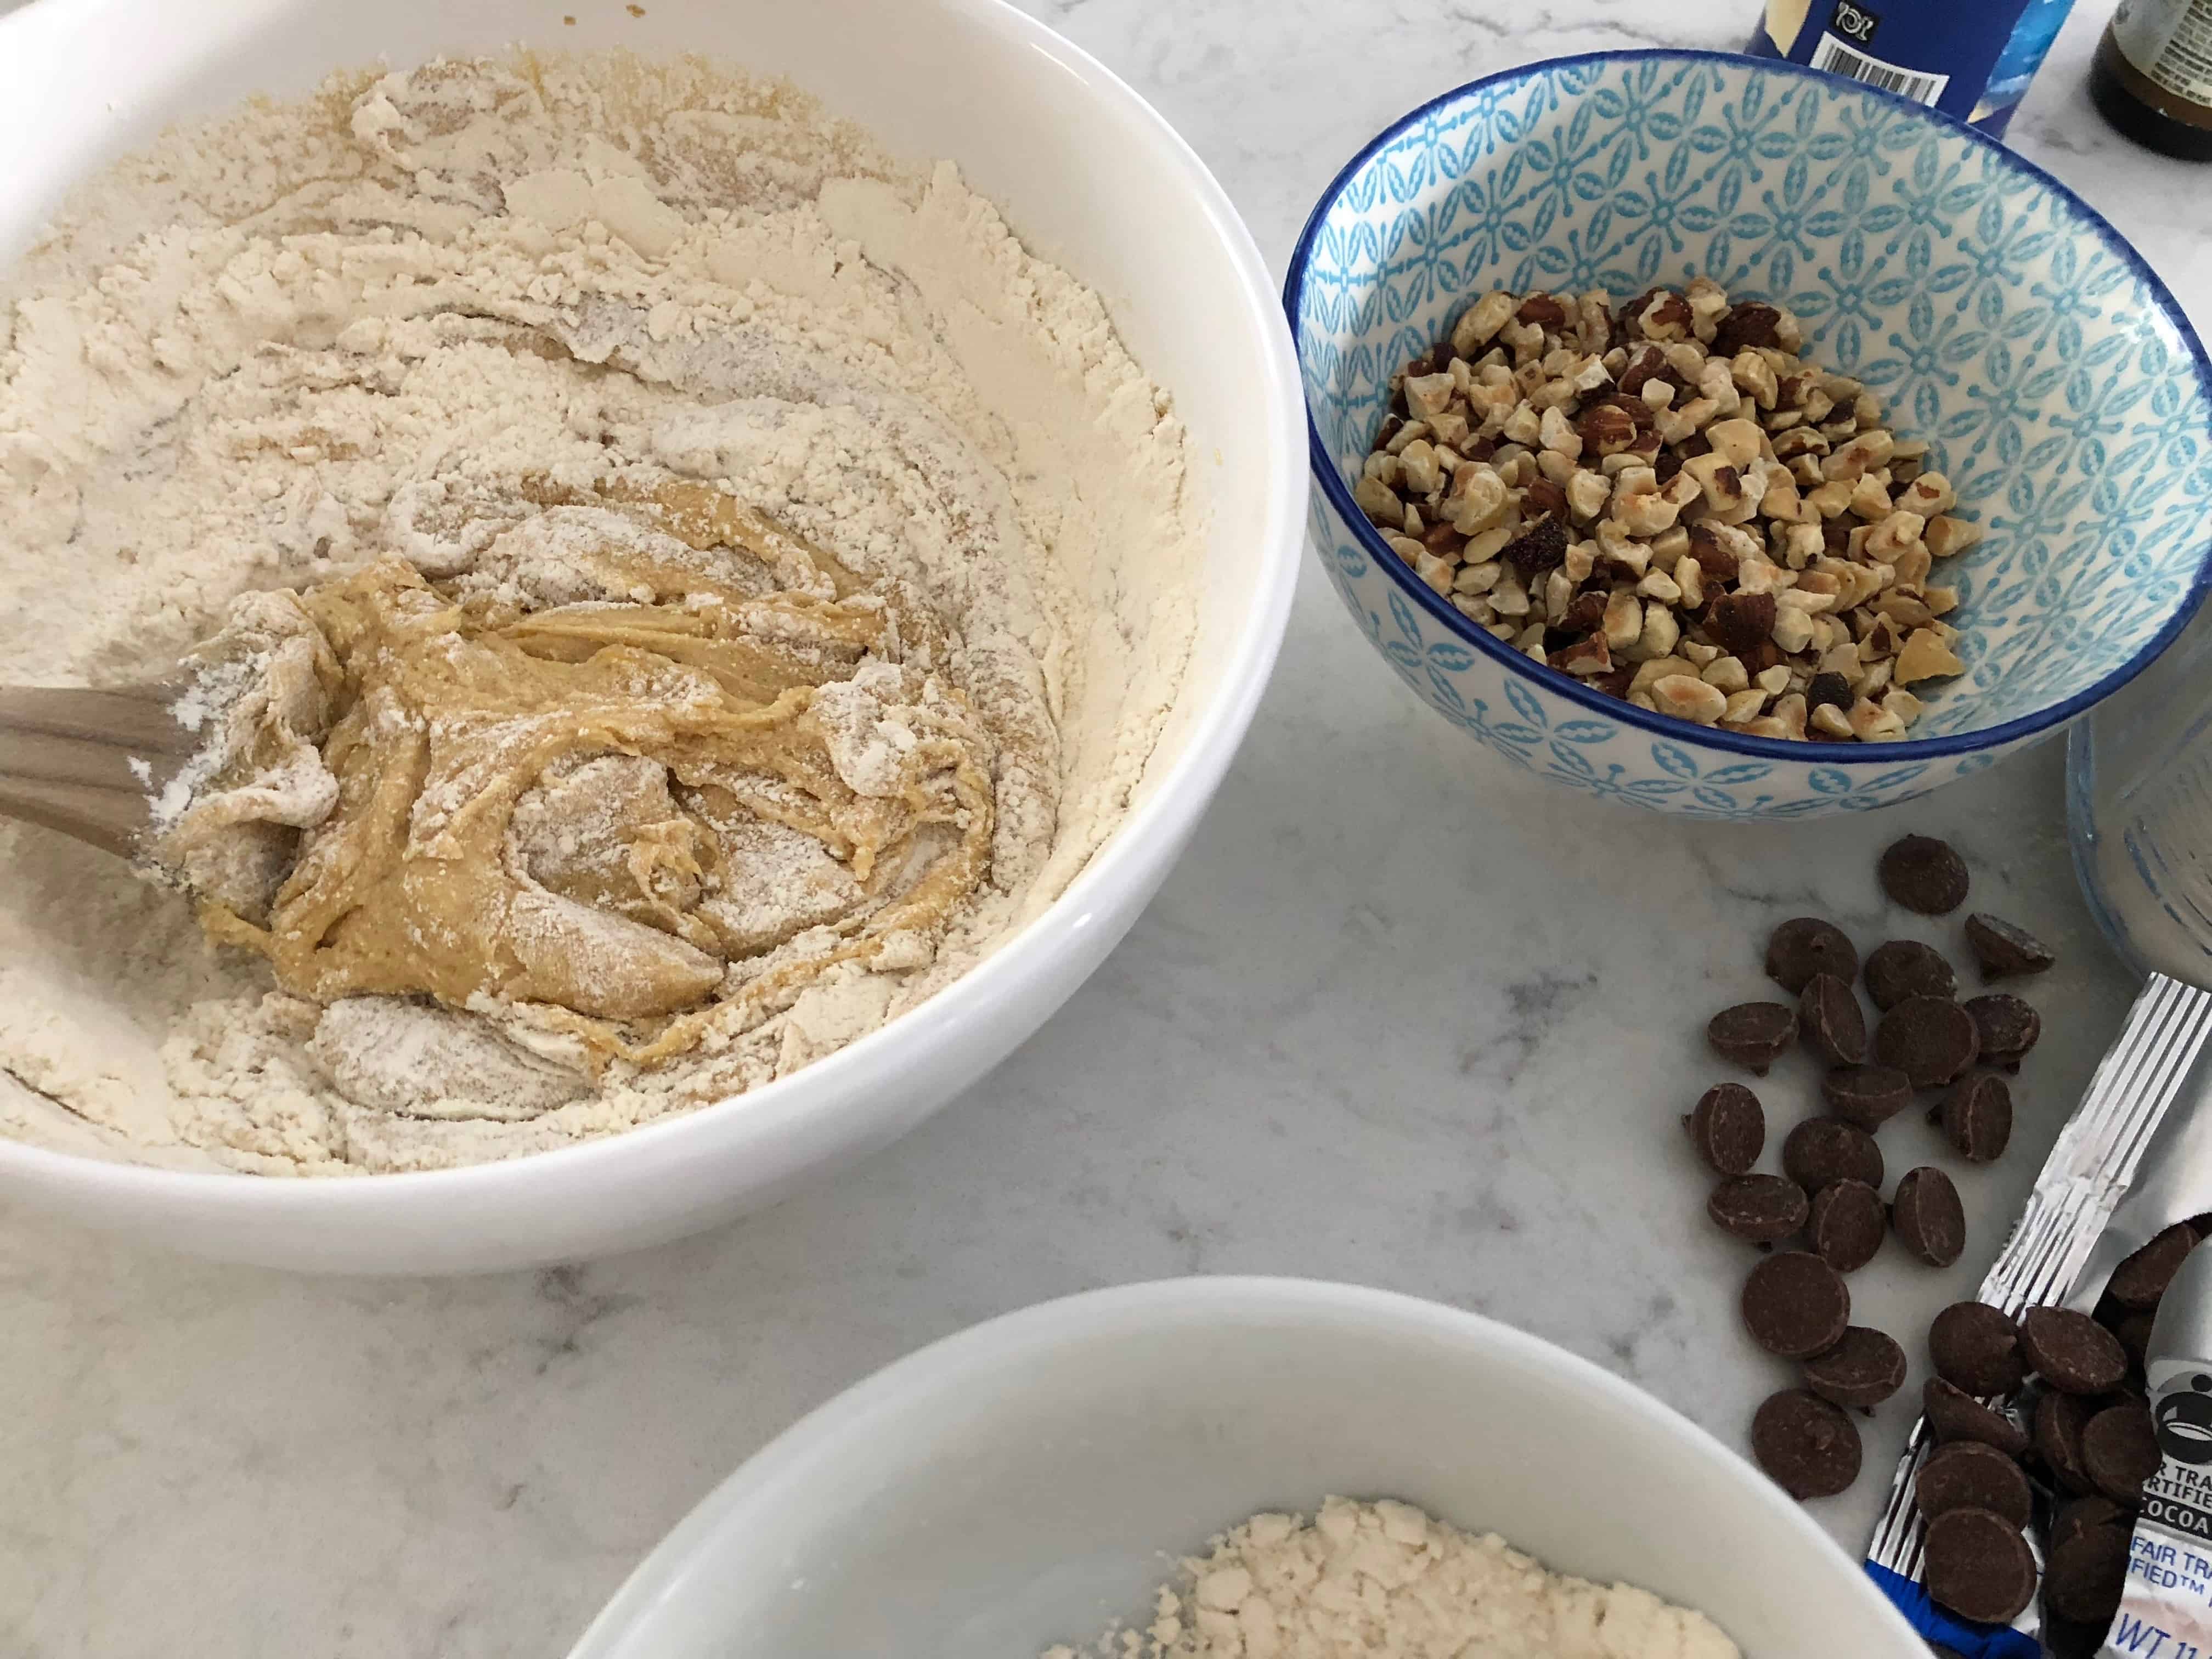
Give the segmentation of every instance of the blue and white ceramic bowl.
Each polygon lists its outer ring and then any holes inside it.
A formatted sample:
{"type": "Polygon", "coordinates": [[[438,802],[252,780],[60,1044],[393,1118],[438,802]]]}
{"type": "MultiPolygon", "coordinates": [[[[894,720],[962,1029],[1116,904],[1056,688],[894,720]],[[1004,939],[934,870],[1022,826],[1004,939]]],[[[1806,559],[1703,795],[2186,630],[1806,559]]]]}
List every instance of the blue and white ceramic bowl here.
{"type": "Polygon", "coordinates": [[[1679,813],[1727,819],[1785,818],[1887,805],[1924,793],[2056,731],[2138,673],[2179,632],[2212,578],[2212,365],[2171,295],[2114,228],[2053,179],[1980,134],[1899,99],[1793,65],[1692,52],[1644,51],[1559,58],[1476,82],[1421,107],[1376,138],[1329,185],[1297,245],[1285,294],[1303,370],[1316,480],[1311,533],[1334,586],[1376,648],[1427,702],[1492,749],[1580,791],[1679,813]],[[1878,744],[1799,743],[1730,733],[1638,709],[1517,653],[1455,611],[1391,554],[1351,499],[1350,487],[1386,410],[1392,372],[1442,336],[1468,300],[1492,288],[1634,293],[1698,276],[1790,307],[1805,324],[1807,357],[1867,382],[1901,434],[1923,438],[1985,539],[1951,564],[1966,674],[1933,693],[1910,741],[1878,744]]]}

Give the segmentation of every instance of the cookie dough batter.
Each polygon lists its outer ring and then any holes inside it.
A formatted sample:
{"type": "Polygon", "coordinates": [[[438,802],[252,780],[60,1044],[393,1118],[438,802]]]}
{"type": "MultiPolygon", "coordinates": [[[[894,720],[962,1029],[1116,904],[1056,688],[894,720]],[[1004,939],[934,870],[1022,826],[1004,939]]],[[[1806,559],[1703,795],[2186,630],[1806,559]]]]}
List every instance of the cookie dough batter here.
{"type": "MultiPolygon", "coordinates": [[[[435,586],[397,556],[303,594],[254,595],[217,659],[264,658],[293,684],[259,698],[235,740],[244,747],[167,835],[164,851],[202,890],[202,920],[213,939],[266,954],[283,988],[315,1002],[421,994],[457,1010],[486,1000],[580,1041],[595,1072],[611,1057],[650,1065],[756,1022],[765,1001],[845,962],[916,966],[989,870],[996,742],[960,692],[937,678],[943,638],[924,611],[867,589],[852,572],[714,489],[670,479],[613,491],[630,509],[562,505],[507,532],[463,579],[435,586]],[[805,925],[836,933],[831,947],[723,988],[732,964],[780,945],[805,925]],[[270,829],[310,832],[292,857],[240,858],[237,843],[267,846],[270,829]],[[778,923],[761,926],[763,893],[781,902],[778,923]]],[[[529,493],[566,499],[543,479],[529,493]]]]}

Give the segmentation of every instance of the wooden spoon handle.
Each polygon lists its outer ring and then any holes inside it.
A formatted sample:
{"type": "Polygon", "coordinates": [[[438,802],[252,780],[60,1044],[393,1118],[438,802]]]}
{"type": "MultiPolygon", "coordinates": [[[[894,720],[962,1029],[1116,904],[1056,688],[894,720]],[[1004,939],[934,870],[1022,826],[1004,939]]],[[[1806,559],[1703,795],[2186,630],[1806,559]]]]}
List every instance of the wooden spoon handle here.
{"type": "Polygon", "coordinates": [[[112,690],[0,688],[0,813],[42,824],[124,856],[131,856],[149,822],[152,801],[198,747],[202,738],[179,726],[169,709],[179,692],[175,686],[152,685],[112,690]]]}

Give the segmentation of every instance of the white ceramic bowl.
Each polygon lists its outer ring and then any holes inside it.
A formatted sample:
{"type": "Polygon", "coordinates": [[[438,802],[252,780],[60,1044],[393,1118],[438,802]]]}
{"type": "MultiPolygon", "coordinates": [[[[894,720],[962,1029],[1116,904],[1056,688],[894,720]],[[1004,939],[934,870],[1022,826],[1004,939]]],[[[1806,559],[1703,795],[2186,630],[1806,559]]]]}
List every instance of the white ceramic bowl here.
{"type": "Polygon", "coordinates": [[[562,0],[383,0],[372,6],[279,0],[40,0],[0,24],[0,259],[22,248],[71,184],[178,118],[210,114],[252,94],[301,94],[333,68],[514,46],[702,53],[790,77],[911,158],[952,158],[1036,252],[1066,265],[1105,299],[1126,343],[1191,427],[1213,525],[1200,579],[1197,647],[1167,727],[1129,817],[1060,900],[996,955],[927,1004],[817,1065],[742,1097],[596,1144],[460,1170],[307,1182],[148,1170],[0,1142],[0,1199],[211,1256],[306,1270],[412,1273],[485,1270],[586,1257],[665,1240],[741,1212],[906,1132],[1029,1036],[1118,942],[1182,849],[1244,733],[1279,647],[1295,580],[1307,488],[1296,368],[1268,275],[1232,207],[1202,165],[1152,110],[1094,60],[996,0],[654,0],[636,17],[623,6],[562,0]]]}
{"type": "Polygon", "coordinates": [[[573,1659],[1033,1659],[1049,1642],[1087,1643],[1114,1617],[1140,1614],[1177,1553],[1201,1551],[1209,1535],[1262,1509],[1306,1510],[1327,1495],[1401,1498],[1464,1529],[1495,1530],[1554,1567],[1603,1582],[1626,1580],[1709,1613],[1755,1659],[1925,1659],[1925,1644],[1802,1508],[1711,1437],[1617,1377],[1538,1340],[1474,1315],[1379,1291],[1289,1279],[1200,1278],[1106,1290],[1045,1304],[979,1326],[898,1362],[805,1418],[726,1480],[641,1565],[580,1639],[573,1659]]]}

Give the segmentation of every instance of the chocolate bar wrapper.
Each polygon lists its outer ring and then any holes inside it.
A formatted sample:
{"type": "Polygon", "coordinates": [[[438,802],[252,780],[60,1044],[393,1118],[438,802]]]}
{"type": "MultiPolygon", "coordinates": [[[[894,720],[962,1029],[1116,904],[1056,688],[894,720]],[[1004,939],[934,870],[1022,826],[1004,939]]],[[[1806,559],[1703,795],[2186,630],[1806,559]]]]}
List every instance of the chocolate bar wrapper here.
{"type": "MultiPolygon", "coordinates": [[[[2167,1225],[2212,1209],[2212,1063],[2203,1054],[2212,1027],[2212,994],[2162,975],[2151,976],[2042,1168],[2021,1218],[1978,1292],[1979,1299],[2014,1316],[2039,1304],[2094,1308],[2115,1266],[2167,1225]]],[[[2008,1627],[1963,1621],[1931,1601],[1923,1583],[1924,1528],[1913,1501],[1914,1481],[1934,1443],[1924,1418],[1915,1425],[1868,1550],[1866,1569],[1927,1639],[1967,1659],[2043,1659],[2045,1620],[2033,1603],[2008,1627]]],[[[2053,1494],[2039,1490],[2037,1522],[2029,1534],[2040,1570],[2053,1494]]],[[[1987,1401],[2026,1426],[2033,1402],[2033,1386],[2016,1397],[1987,1401]]],[[[2193,1659],[2187,1652],[2146,1650],[2130,1659],[2193,1659]]]]}

